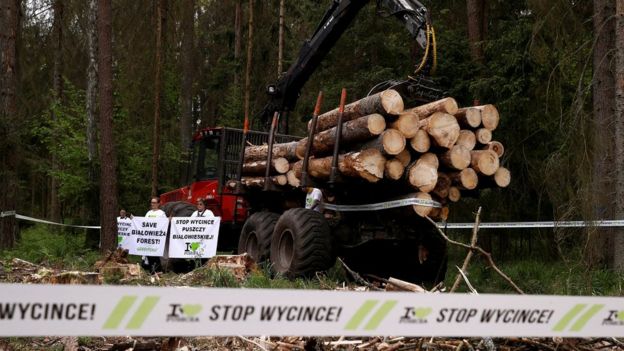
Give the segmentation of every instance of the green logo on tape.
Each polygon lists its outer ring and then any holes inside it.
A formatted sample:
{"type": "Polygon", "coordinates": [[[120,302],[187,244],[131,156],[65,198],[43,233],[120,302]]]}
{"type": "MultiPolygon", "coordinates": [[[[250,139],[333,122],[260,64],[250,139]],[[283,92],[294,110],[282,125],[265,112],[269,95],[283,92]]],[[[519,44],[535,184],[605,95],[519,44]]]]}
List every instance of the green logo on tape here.
{"type": "Polygon", "coordinates": [[[193,317],[197,315],[201,312],[202,308],[203,307],[199,304],[186,304],[182,306],[182,312],[186,315],[190,317],[193,317]]]}
{"type": "MultiPolygon", "coordinates": [[[[577,304],[568,311],[556,324],[553,328],[553,331],[557,331],[561,332],[567,330],[577,332],[582,330],[584,328],[591,318],[595,316],[605,305],[599,304],[589,305],[589,309],[587,304],[577,304]],[[574,321],[573,323],[568,330],[568,325],[574,321]]],[[[619,313],[617,318],[620,318],[619,313]]]]}
{"type": "Polygon", "coordinates": [[[375,330],[381,323],[392,309],[396,306],[397,302],[396,300],[390,300],[383,302],[378,308],[377,305],[381,302],[378,300],[366,300],[354,314],[344,327],[345,330],[357,330],[372,312],[372,314],[364,326],[364,330],[375,330]]]}
{"type": "Polygon", "coordinates": [[[196,250],[200,248],[200,243],[198,242],[192,242],[190,245],[191,250],[194,251],[198,251],[196,250]]]}
{"type": "MultiPolygon", "coordinates": [[[[137,296],[130,296],[126,295],[121,298],[102,327],[104,329],[117,329],[120,325],[130,310],[131,310],[138,298],[137,296]]],[[[132,315],[125,328],[133,330],[140,329],[143,324],[158,302],[161,297],[153,296],[148,296],[143,299],[132,315]]]]}

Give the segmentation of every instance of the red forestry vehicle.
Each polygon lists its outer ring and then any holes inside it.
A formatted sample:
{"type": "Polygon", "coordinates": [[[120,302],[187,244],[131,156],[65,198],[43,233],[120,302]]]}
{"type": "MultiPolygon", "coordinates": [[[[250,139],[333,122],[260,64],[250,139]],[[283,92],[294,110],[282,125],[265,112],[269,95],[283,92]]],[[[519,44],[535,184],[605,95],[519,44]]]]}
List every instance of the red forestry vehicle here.
{"type": "MultiPolygon", "coordinates": [[[[303,208],[305,193],[300,189],[277,191],[268,187],[260,191],[245,191],[240,184],[245,147],[249,144],[258,145],[278,143],[293,141],[300,138],[276,133],[279,123],[287,134],[287,114],[294,109],[302,87],[340,37],[367,2],[362,0],[333,0],[312,37],[303,44],[298,58],[276,84],[267,87],[269,101],[260,116],[260,120],[269,132],[250,131],[246,120],[244,130],[228,128],[206,128],[194,135],[189,166],[189,185],[162,195],[161,199],[165,212],[178,216],[190,215],[199,197],[207,200],[209,209],[222,218],[218,247],[220,251],[238,247],[239,252],[247,251],[258,262],[270,258],[273,269],[290,277],[309,274],[332,267],[338,254],[352,258],[347,262],[360,270],[385,275],[389,272],[412,281],[438,281],[443,279],[446,268],[446,246],[431,232],[432,226],[421,219],[402,221],[369,212],[353,212],[340,216],[340,220],[330,222],[317,212],[303,208]],[[419,263],[417,251],[425,243],[432,258],[425,264],[419,263]],[[407,269],[407,274],[396,274],[394,268],[380,269],[385,263],[407,269]],[[226,186],[227,181],[239,181],[235,191],[226,186]],[[382,253],[390,255],[384,259],[382,253]]],[[[426,53],[419,68],[420,74],[403,81],[389,81],[378,84],[370,94],[391,88],[399,92],[405,101],[429,102],[440,98],[443,94],[430,79],[422,75],[434,63],[430,23],[427,9],[416,0],[381,0],[377,3],[401,21],[426,53]]],[[[355,182],[332,189],[338,203],[348,198],[352,205],[381,200],[363,184],[355,182]]]]}

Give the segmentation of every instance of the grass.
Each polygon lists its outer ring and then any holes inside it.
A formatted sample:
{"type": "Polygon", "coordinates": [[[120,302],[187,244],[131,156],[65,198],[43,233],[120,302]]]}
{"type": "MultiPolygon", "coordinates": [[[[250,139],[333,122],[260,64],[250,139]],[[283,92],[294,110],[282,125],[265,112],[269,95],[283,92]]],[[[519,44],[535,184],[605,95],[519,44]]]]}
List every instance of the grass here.
{"type": "Polygon", "coordinates": [[[72,233],[72,232],[60,230],[56,232],[51,230],[49,226],[45,225],[36,225],[21,231],[21,237],[17,244],[13,249],[0,252],[0,259],[7,260],[14,258],[18,258],[38,264],[44,264],[57,267],[62,267],[69,270],[78,270],[89,271],[95,262],[100,256],[99,251],[84,248],[85,238],[84,232],[72,233]]]}
{"type": "MultiPolygon", "coordinates": [[[[495,259],[497,266],[528,294],[624,296],[623,288],[624,274],[604,269],[588,270],[580,263],[567,264],[559,260],[550,260],[539,255],[495,259]]],[[[100,255],[98,251],[84,248],[85,234],[62,231],[54,232],[46,225],[36,225],[22,231],[20,240],[14,249],[0,252],[0,259],[7,261],[15,257],[35,263],[71,270],[90,271],[100,255]]],[[[184,282],[188,285],[196,286],[289,289],[334,289],[349,279],[340,264],[336,263],[330,270],[310,278],[290,280],[282,276],[272,274],[270,266],[262,264],[243,281],[239,281],[228,271],[203,267],[196,269],[190,281],[184,282]]],[[[516,293],[483,259],[474,256],[467,275],[473,286],[481,293],[516,293]]],[[[445,281],[447,287],[451,287],[457,274],[456,265],[461,267],[465,254],[464,249],[449,248],[448,270],[445,281]]],[[[176,279],[176,274],[168,273],[162,276],[163,280],[155,285],[166,285],[176,279]]],[[[121,277],[108,277],[106,284],[118,284],[121,277]]],[[[462,281],[458,292],[466,292],[467,288],[462,281]]],[[[131,256],[133,261],[138,261],[137,257],[131,256]]]]}

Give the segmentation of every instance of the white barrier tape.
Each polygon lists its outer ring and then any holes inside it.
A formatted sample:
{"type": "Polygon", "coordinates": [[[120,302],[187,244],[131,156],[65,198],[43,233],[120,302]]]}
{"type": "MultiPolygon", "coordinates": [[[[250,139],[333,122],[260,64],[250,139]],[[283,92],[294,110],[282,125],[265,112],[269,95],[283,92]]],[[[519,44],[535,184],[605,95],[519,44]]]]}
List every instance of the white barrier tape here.
{"type": "Polygon", "coordinates": [[[6,211],[0,213],[0,218],[4,217],[13,216],[17,219],[19,219],[39,223],[62,226],[67,227],[81,228],[92,229],[100,229],[100,226],[90,226],[72,225],[54,222],[35,218],[18,214],[14,211],[6,211]]]}
{"type": "MultiPolygon", "coordinates": [[[[529,228],[571,228],[594,227],[624,227],[624,220],[601,220],[597,221],[550,221],[528,222],[500,222],[480,223],[479,229],[489,229],[502,228],[506,229],[529,228]]],[[[439,228],[456,229],[471,229],[474,227],[474,223],[437,223],[439,228]]]]}
{"type": "Polygon", "coordinates": [[[385,202],[369,204],[359,205],[339,205],[328,203],[323,202],[322,204],[325,209],[336,211],[372,211],[381,210],[406,206],[412,205],[416,205],[439,208],[442,207],[440,203],[436,201],[423,199],[414,198],[405,199],[395,200],[385,202]]]}
{"type": "Polygon", "coordinates": [[[17,336],[130,336],[199,336],[267,335],[284,336],[376,336],[385,335],[418,336],[571,337],[624,337],[624,297],[437,294],[422,294],[395,292],[351,292],[308,290],[198,288],[0,284],[0,337],[17,336]]]}

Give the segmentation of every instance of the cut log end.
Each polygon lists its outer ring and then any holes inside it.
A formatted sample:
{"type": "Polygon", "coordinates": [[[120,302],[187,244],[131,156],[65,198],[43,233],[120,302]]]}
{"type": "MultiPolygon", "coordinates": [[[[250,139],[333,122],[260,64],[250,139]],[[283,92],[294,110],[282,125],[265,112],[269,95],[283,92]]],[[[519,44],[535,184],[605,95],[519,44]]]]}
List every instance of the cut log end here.
{"type": "Polygon", "coordinates": [[[499,123],[500,117],[498,111],[494,105],[488,104],[486,105],[475,107],[481,110],[481,115],[483,127],[491,131],[495,130],[499,123]]]}
{"type": "Polygon", "coordinates": [[[475,133],[469,130],[463,129],[464,130],[460,130],[459,136],[456,142],[456,145],[461,145],[465,147],[465,148],[469,150],[473,150],[475,148],[476,144],[476,138],[475,133]]]}
{"type": "Polygon", "coordinates": [[[430,117],[421,122],[425,122],[423,127],[435,141],[440,146],[449,149],[455,144],[459,136],[460,128],[458,123],[455,117],[449,114],[437,112],[430,117]]]}
{"type": "Polygon", "coordinates": [[[499,160],[498,156],[494,151],[488,150],[472,150],[471,153],[471,164],[474,169],[479,173],[486,175],[493,175],[499,167],[499,160]]]}
{"type": "Polygon", "coordinates": [[[504,147],[502,143],[497,141],[490,141],[490,142],[486,144],[483,148],[485,150],[491,150],[495,152],[499,157],[499,158],[503,156],[504,152],[504,147]]]}
{"type": "Polygon", "coordinates": [[[503,167],[499,167],[495,173],[494,174],[494,180],[497,185],[502,188],[503,188],[507,187],[510,183],[511,179],[511,174],[510,172],[507,168],[503,167]]]}
{"type": "Polygon", "coordinates": [[[452,202],[458,202],[461,198],[461,193],[459,188],[454,186],[453,186],[449,188],[448,199],[452,202]]]}
{"type": "Polygon", "coordinates": [[[411,162],[411,157],[410,152],[406,149],[405,149],[394,157],[400,161],[403,166],[403,167],[407,167],[411,162]]]}
{"type": "MultiPolygon", "coordinates": [[[[415,213],[421,217],[423,217],[428,216],[431,212],[433,208],[433,207],[418,205],[412,205],[412,207],[415,213]]],[[[425,200],[432,200],[432,198],[430,194],[424,192],[420,192],[413,195],[414,198],[425,200]]]]}
{"type": "Polygon", "coordinates": [[[492,134],[491,130],[484,128],[480,128],[475,131],[475,135],[478,142],[485,145],[489,143],[492,139],[492,134]]]}
{"type": "Polygon", "coordinates": [[[421,162],[417,161],[412,165],[408,167],[408,180],[410,185],[415,188],[423,192],[430,192],[434,189],[437,182],[438,176],[437,167],[428,162],[421,162]]]}
{"type": "Polygon", "coordinates": [[[424,153],[430,150],[431,144],[430,138],[427,132],[423,129],[419,129],[415,135],[415,136],[410,139],[410,146],[416,151],[420,153],[424,153]]]}
{"type": "Polygon", "coordinates": [[[386,178],[394,180],[396,180],[400,179],[403,175],[405,167],[403,165],[400,160],[396,159],[391,159],[385,162],[385,170],[384,174],[386,178]]]}
{"type": "Polygon", "coordinates": [[[397,155],[405,149],[406,141],[402,134],[398,131],[393,129],[387,129],[382,135],[382,140],[383,150],[389,155],[397,155]]]}
{"type": "Polygon", "coordinates": [[[469,128],[476,128],[480,126],[482,122],[482,114],[480,109],[474,108],[465,108],[459,109],[455,116],[461,126],[469,128]]]}
{"type": "Polygon", "coordinates": [[[385,112],[392,115],[397,115],[404,111],[404,105],[403,100],[400,94],[396,90],[389,89],[381,93],[381,104],[385,112]]]}
{"type": "Polygon", "coordinates": [[[462,170],[466,168],[470,165],[471,159],[470,150],[461,145],[455,145],[450,150],[445,153],[441,155],[440,159],[445,166],[449,168],[458,170],[462,170]]]}

